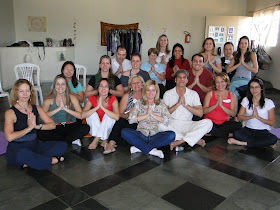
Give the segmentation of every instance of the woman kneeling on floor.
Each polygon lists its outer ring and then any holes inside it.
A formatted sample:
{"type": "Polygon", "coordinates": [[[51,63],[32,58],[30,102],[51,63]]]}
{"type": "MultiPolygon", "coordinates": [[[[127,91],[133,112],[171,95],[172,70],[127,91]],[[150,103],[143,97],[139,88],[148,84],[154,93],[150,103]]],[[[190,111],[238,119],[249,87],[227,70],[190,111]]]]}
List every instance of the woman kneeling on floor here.
{"type": "Polygon", "coordinates": [[[234,131],[239,129],[242,127],[240,122],[233,121],[229,121],[229,116],[234,117],[236,114],[236,99],[235,95],[229,91],[230,80],[227,74],[222,72],[223,73],[216,73],[212,81],[212,91],[208,92],[205,97],[204,102],[203,110],[205,115],[204,119],[210,119],[213,123],[213,129],[209,132],[212,136],[223,137],[228,137],[231,132],[231,135],[234,131]]]}
{"type": "Polygon", "coordinates": [[[108,144],[107,140],[115,123],[119,118],[119,113],[118,102],[115,96],[110,94],[109,89],[110,91],[111,87],[107,78],[102,78],[98,83],[97,87],[97,91],[98,91],[97,95],[90,96],[88,101],[85,106],[83,110],[82,117],[86,119],[87,123],[90,127],[90,134],[95,137],[91,144],[87,147],[90,149],[96,149],[97,146],[100,139],[102,140],[101,146],[103,146],[106,152],[108,144]]]}
{"type": "Polygon", "coordinates": [[[7,149],[6,158],[8,163],[20,167],[30,167],[39,170],[43,170],[48,168],[52,165],[64,160],[62,156],[65,152],[67,148],[67,144],[64,142],[39,142],[37,139],[36,130],[49,130],[55,128],[55,124],[51,118],[43,111],[41,107],[35,105],[35,92],[31,83],[24,79],[18,79],[15,83],[11,91],[11,98],[13,106],[5,112],[5,124],[4,129],[6,138],[9,142],[7,149]],[[45,124],[38,124],[39,116],[45,124]]]}
{"type": "Polygon", "coordinates": [[[163,123],[168,126],[170,114],[166,106],[163,101],[159,97],[159,87],[157,83],[152,80],[148,80],[144,86],[142,94],[143,99],[137,102],[133,110],[129,115],[129,122],[134,123],[138,122],[137,131],[129,128],[124,128],[122,131],[122,137],[131,144],[134,145],[130,149],[131,154],[138,152],[142,152],[146,155],[150,154],[164,159],[164,155],[162,151],[156,149],[169,144],[175,140],[175,133],[172,131],[167,131],[159,132],[158,127],[159,123],[163,123]]]}
{"type": "Polygon", "coordinates": [[[235,132],[233,138],[229,138],[228,141],[229,144],[233,144],[242,145],[250,147],[265,147],[270,146],[274,149],[276,147],[277,137],[269,132],[270,126],[273,126],[275,122],[275,114],[274,110],[275,106],[271,99],[265,98],[262,79],[254,78],[248,83],[247,96],[242,100],[241,105],[242,105],[238,114],[238,120],[246,121],[245,127],[235,132]]]}
{"type": "Polygon", "coordinates": [[[76,118],[81,119],[81,114],[82,110],[80,104],[78,100],[75,96],[70,93],[70,89],[67,81],[64,75],[60,74],[61,75],[57,75],[54,81],[54,88],[52,94],[45,99],[43,105],[43,109],[47,114],[49,116],[53,119],[56,124],[56,129],[49,131],[38,131],[38,136],[39,140],[46,141],[66,141],[70,143],[77,144],[81,147],[81,143],[80,139],[89,132],[89,126],[82,124],[76,122],[76,118]]]}

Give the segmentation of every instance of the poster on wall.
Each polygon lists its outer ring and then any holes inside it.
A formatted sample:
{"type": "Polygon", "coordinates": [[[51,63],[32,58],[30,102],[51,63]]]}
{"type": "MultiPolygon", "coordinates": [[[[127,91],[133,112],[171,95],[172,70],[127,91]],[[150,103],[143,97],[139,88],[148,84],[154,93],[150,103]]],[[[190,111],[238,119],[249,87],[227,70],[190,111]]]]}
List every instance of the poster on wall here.
{"type": "Polygon", "coordinates": [[[225,33],[226,27],[224,26],[209,26],[209,30],[208,37],[210,37],[214,39],[215,43],[224,43],[225,41],[225,33]]]}
{"type": "Polygon", "coordinates": [[[233,42],[233,35],[228,35],[227,38],[227,42],[233,42]]]}
{"type": "Polygon", "coordinates": [[[40,16],[28,16],[28,29],[29,31],[38,32],[46,32],[46,17],[40,16]]]}
{"type": "Polygon", "coordinates": [[[228,34],[234,34],[234,28],[235,27],[232,26],[228,27],[228,34]]]}

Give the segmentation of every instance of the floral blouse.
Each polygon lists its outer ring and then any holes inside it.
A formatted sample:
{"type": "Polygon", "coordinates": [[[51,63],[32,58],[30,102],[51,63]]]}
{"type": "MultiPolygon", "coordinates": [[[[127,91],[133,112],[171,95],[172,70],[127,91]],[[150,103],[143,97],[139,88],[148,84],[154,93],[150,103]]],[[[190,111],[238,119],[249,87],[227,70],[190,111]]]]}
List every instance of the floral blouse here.
{"type": "MultiPolygon", "coordinates": [[[[158,131],[158,126],[160,122],[155,119],[151,116],[149,116],[146,118],[138,122],[137,130],[141,132],[146,136],[150,136],[154,135],[159,132],[158,131]]],[[[145,115],[148,111],[148,105],[144,105],[142,100],[139,100],[135,105],[133,110],[129,115],[129,123],[135,123],[138,116],[145,115]]],[[[165,103],[161,100],[159,104],[160,105],[157,105],[153,104],[152,107],[153,113],[164,118],[163,124],[167,126],[168,126],[169,122],[170,114],[165,103]]]]}

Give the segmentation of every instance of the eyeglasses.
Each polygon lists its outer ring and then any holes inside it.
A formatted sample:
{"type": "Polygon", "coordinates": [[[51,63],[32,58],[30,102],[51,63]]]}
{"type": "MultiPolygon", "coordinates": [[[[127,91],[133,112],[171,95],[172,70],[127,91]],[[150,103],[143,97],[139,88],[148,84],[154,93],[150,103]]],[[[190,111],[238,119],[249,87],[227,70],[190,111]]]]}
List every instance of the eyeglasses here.
{"type": "Polygon", "coordinates": [[[251,90],[256,89],[260,89],[262,87],[258,86],[250,86],[250,88],[251,90]]]}

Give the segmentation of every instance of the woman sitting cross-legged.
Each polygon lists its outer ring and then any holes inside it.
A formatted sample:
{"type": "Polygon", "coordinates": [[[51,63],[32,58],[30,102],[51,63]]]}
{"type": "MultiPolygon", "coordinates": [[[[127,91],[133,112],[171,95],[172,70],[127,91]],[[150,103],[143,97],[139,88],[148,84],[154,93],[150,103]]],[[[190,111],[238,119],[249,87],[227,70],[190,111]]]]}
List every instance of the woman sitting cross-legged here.
{"type": "Polygon", "coordinates": [[[56,129],[48,131],[38,131],[38,136],[39,140],[46,141],[66,141],[70,143],[72,142],[81,146],[80,138],[89,133],[89,126],[82,124],[76,122],[76,118],[81,119],[81,114],[82,110],[80,104],[78,100],[75,96],[70,93],[70,89],[67,80],[64,75],[60,74],[61,75],[57,75],[54,81],[54,88],[52,94],[45,99],[43,105],[43,109],[47,114],[49,116],[53,119],[56,124],[56,129]]]}
{"type": "Polygon", "coordinates": [[[175,140],[175,133],[172,131],[167,131],[159,132],[158,127],[159,123],[164,123],[162,124],[168,125],[170,115],[166,106],[163,101],[160,100],[159,95],[159,87],[157,83],[152,80],[148,80],[144,86],[142,94],[143,99],[137,102],[132,112],[129,113],[129,119],[130,123],[138,123],[137,130],[135,130],[128,128],[124,128],[122,131],[122,137],[131,144],[135,145],[130,148],[131,153],[142,152],[146,155],[150,154],[164,159],[164,155],[162,151],[156,149],[169,144],[175,140]]]}
{"type": "Polygon", "coordinates": [[[241,129],[241,123],[234,121],[229,121],[229,116],[234,117],[236,113],[236,99],[235,95],[229,91],[230,80],[227,74],[222,72],[223,73],[216,73],[212,81],[212,91],[208,92],[204,100],[203,109],[205,115],[204,119],[210,119],[213,123],[213,129],[209,132],[212,136],[223,137],[228,137],[230,133],[232,133],[236,130],[241,129]]]}
{"type": "Polygon", "coordinates": [[[143,78],[139,75],[133,75],[133,76],[129,78],[128,84],[129,90],[128,88],[128,93],[125,93],[120,102],[119,113],[120,111],[120,117],[118,121],[115,124],[109,137],[110,140],[107,148],[104,152],[104,154],[108,154],[115,151],[115,147],[117,143],[119,145],[124,145],[128,143],[121,137],[121,130],[124,128],[130,128],[135,130],[137,127],[137,123],[129,124],[128,120],[127,119],[129,115],[129,112],[132,112],[137,101],[142,98],[142,89],[145,83],[143,78]]]}
{"type": "Polygon", "coordinates": [[[270,146],[274,149],[276,147],[277,137],[269,132],[270,126],[274,125],[275,121],[275,115],[274,110],[275,106],[272,100],[265,98],[262,79],[254,78],[248,83],[247,96],[242,101],[240,110],[238,114],[238,120],[246,121],[245,127],[239,130],[234,132],[234,138],[229,138],[228,141],[229,144],[233,144],[242,145],[250,147],[265,147],[270,146]]]}
{"type": "Polygon", "coordinates": [[[108,144],[107,140],[115,123],[119,118],[119,113],[118,102],[115,96],[111,95],[109,91],[111,88],[108,78],[102,78],[98,83],[97,88],[98,94],[89,97],[89,101],[86,104],[83,110],[82,117],[86,119],[87,123],[90,127],[90,134],[95,137],[91,144],[87,147],[90,149],[96,149],[97,146],[100,139],[102,140],[101,146],[103,146],[106,152],[108,144]]]}
{"type": "Polygon", "coordinates": [[[5,124],[4,129],[6,138],[9,142],[6,154],[7,163],[20,167],[28,167],[40,170],[48,169],[52,165],[64,160],[62,156],[65,152],[67,148],[67,144],[64,142],[39,142],[36,134],[36,130],[50,130],[55,128],[55,124],[51,118],[43,111],[41,107],[35,105],[35,92],[31,83],[24,79],[20,79],[15,82],[11,92],[11,99],[13,106],[5,112],[5,124]],[[44,124],[38,124],[39,118],[43,120],[44,124]]]}

